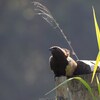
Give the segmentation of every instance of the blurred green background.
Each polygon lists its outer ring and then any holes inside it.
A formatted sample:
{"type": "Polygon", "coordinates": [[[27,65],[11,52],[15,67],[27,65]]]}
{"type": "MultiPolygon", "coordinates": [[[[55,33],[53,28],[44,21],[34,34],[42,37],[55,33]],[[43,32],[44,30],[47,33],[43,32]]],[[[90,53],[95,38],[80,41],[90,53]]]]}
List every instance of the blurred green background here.
{"type": "MultiPolygon", "coordinates": [[[[50,69],[49,64],[49,55],[50,57],[49,47],[56,45],[70,49],[68,45],[60,33],[57,29],[53,29],[48,23],[39,16],[36,15],[34,11],[34,6],[33,8],[32,0],[0,0],[0,100],[46,100],[46,98],[50,99],[51,100],[50,98],[54,98],[54,92],[47,96],[43,95],[50,90],[55,86],[54,83],[54,76],[50,69]]],[[[95,60],[98,51],[96,38],[92,12],[92,5],[93,5],[96,11],[97,19],[99,26],[100,24],[100,1],[98,0],[37,0],[40,2],[48,8],[51,12],[53,16],[60,25],[63,30],[68,37],[71,41],[72,45],[75,50],[76,54],[78,55],[79,59],[88,59],[95,60]]]]}

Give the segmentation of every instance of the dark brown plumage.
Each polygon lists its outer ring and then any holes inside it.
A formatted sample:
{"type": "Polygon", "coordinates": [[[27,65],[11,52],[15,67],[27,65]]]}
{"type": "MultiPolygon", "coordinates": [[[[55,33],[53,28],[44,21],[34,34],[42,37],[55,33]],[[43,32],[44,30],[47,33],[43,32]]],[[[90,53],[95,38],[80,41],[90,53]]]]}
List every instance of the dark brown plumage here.
{"type": "Polygon", "coordinates": [[[50,62],[51,71],[52,69],[56,77],[62,76],[66,76],[66,72],[65,69],[68,64],[68,61],[66,59],[68,56],[69,55],[69,51],[67,49],[63,49],[57,46],[54,46],[50,48],[51,53],[52,55],[49,60],[50,62]]]}

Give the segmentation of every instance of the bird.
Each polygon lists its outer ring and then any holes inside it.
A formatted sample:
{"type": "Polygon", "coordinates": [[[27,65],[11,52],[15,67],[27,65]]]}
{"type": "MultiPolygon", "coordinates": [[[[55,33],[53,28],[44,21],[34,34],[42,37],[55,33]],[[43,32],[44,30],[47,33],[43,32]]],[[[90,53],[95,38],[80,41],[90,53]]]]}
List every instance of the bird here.
{"type": "MultiPolygon", "coordinates": [[[[51,46],[53,47],[49,47],[51,48],[49,49],[51,53],[51,55],[49,59],[50,67],[53,72],[54,72],[55,76],[55,77],[66,76],[69,78],[70,77],[72,77],[78,75],[88,74],[92,73],[94,68],[95,62],[96,61],[86,60],[79,60],[75,61],[70,55],[70,51],[68,49],[59,47],[60,46],[51,46]]],[[[97,72],[100,72],[100,63],[99,66],[97,70],[97,72]]]]}

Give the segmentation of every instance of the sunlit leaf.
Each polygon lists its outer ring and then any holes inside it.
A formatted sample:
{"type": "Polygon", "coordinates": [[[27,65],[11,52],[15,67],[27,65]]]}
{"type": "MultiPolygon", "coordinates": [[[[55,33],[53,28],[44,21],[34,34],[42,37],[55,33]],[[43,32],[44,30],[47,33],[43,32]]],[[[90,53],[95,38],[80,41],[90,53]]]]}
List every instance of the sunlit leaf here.
{"type": "Polygon", "coordinates": [[[96,19],[96,15],[95,12],[94,7],[92,7],[93,11],[93,15],[95,27],[97,40],[99,51],[98,56],[97,54],[96,64],[95,64],[93,73],[91,82],[93,82],[94,77],[99,63],[100,59],[100,30],[96,19]]]}
{"type": "Polygon", "coordinates": [[[83,79],[80,77],[72,77],[74,78],[70,78],[66,80],[51,90],[44,95],[48,95],[49,94],[61,86],[68,83],[70,81],[75,80],[79,80],[87,89],[93,98],[93,100],[96,100],[94,95],[93,94],[92,89],[88,83],[83,79]]]}
{"type": "Polygon", "coordinates": [[[100,52],[99,52],[97,57],[96,60],[96,64],[95,64],[93,73],[91,82],[93,82],[94,77],[99,63],[100,59],[100,52]]]}
{"type": "Polygon", "coordinates": [[[93,12],[94,22],[95,26],[96,34],[98,45],[99,51],[100,49],[100,31],[97,21],[95,11],[93,7],[93,12]]]}

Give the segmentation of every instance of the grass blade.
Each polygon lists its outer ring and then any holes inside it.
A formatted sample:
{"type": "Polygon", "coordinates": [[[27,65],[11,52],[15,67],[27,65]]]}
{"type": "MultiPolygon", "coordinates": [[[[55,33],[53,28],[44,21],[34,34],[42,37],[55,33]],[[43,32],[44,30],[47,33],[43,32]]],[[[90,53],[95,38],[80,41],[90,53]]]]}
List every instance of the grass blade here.
{"type": "Polygon", "coordinates": [[[79,80],[87,89],[93,98],[93,100],[96,100],[94,95],[93,94],[92,89],[87,82],[80,77],[72,77],[74,78],[70,78],[66,80],[51,90],[44,95],[48,95],[49,94],[61,86],[69,82],[70,81],[75,80],[79,80]]]}
{"type": "Polygon", "coordinates": [[[94,7],[92,7],[93,11],[94,22],[95,26],[96,34],[98,46],[98,47],[100,51],[100,31],[97,21],[95,12],[94,7]]]}
{"type": "Polygon", "coordinates": [[[95,96],[93,94],[92,89],[88,83],[83,79],[80,77],[74,77],[74,79],[79,80],[87,89],[91,95],[93,99],[94,100],[96,100],[95,96]]]}
{"type": "Polygon", "coordinates": [[[97,83],[98,87],[98,92],[100,96],[100,83],[98,77],[96,76],[97,83]]]}
{"type": "Polygon", "coordinates": [[[46,95],[50,94],[52,92],[61,86],[74,79],[75,78],[70,78],[68,79],[57,86],[45,94],[46,95]]]}
{"type": "Polygon", "coordinates": [[[99,62],[100,60],[100,31],[97,21],[95,12],[94,7],[92,7],[93,11],[93,15],[95,27],[97,40],[99,51],[98,56],[97,54],[96,64],[95,64],[93,73],[91,81],[92,83],[94,78],[99,62]]]}
{"type": "Polygon", "coordinates": [[[95,64],[93,73],[91,83],[92,83],[97,69],[100,59],[100,50],[99,52],[96,59],[96,64],[95,64]]]}

